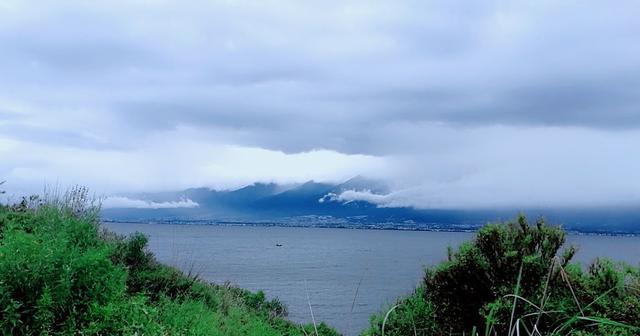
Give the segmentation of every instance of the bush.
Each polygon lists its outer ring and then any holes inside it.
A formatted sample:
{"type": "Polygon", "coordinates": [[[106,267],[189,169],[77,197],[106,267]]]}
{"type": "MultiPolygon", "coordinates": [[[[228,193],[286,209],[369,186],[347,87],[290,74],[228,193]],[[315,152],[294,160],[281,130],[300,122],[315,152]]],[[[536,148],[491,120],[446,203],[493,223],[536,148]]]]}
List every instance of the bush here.
{"type": "Polygon", "coordinates": [[[393,307],[384,315],[376,315],[372,316],[370,321],[371,327],[363,333],[366,335],[376,335],[381,332],[383,323],[386,331],[385,335],[394,336],[413,335],[417,334],[424,335],[432,335],[436,332],[435,328],[436,324],[433,304],[429,301],[423,299],[425,287],[418,287],[414,294],[406,298],[393,307]]]}
{"type": "Polygon", "coordinates": [[[7,307],[0,315],[0,329],[6,334],[28,334],[45,331],[66,330],[73,330],[85,324],[93,308],[106,305],[124,292],[125,286],[126,272],[110,263],[108,247],[92,241],[92,225],[73,218],[50,217],[60,215],[49,209],[43,209],[30,217],[27,213],[9,214],[2,219],[3,234],[0,249],[0,306],[7,307]]]}
{"type": "Polygon", "coordinates": [[[386,335],[444,335],[478,333],[507,335],[516,324],[523,330],[537,330],[544,334],[569,331],[587,334],[617,333],[621,335],[637,333],[640,329],[640,295],[638,291],[639,271],[631,267],[605,260],[596,260],[585,273],[579,265],[569,263],[576,251],[572,246],[560,252],[565,240],[565,233],[560,227],[546,225],[543,220],[538,220],[535,225],[531,226],[523,215],[514,222],[488,225],[481,229],[473,241],[462,244],[455,253],[450,251],[448,260],[433,268],[427,269],[423,283],[413,295],[399,300],[396,309],[387,316],[386,324],[382,315],[374,316],[371,321],[371,328],[364,334],[371,335],[381,334],[384,322],[386,335]]]}
{"type": "MultiPolygon", "coordinates": [[[[0,333],[7,335],[265,335],[301,335],[315,333],[313,325],[299,326],[285,319],[286,309],[278,300],[267,300],[263,292],[254,293],[227,285],[210,284],[158,263],[147,249],[147,238],[139,233],[124,238],[98,229],[96,209],[86,203],[87,197],[86,189],[78,188],[64,196],[63,200],[45,201],[38,197],[29,197],[12,207],[0,206],[0,333]]],[[[318,335],[338,335],[335,331],[322,324],[318,326],[318,335]]]]}

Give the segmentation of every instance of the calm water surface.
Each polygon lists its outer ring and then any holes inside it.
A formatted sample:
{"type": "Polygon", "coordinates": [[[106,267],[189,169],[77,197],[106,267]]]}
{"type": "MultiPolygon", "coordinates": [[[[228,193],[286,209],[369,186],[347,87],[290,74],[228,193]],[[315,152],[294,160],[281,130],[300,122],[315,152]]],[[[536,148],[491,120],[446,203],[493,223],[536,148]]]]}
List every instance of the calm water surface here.
{"type": "MultiPolygon", "coordinates": [[[[368,316],[391,305],[397,297],[411,292],[422,277],[423,265],[432,265],[446,258],[446,246],[455,246],[473,237],[473,233],[429,232],[268,227],[234,227],[228,226],[108,223],[106,227],[113,231],[124,234],[140,231],[150,236],[150,248],[161,262],[173,265],[183,270],[198,273],[201,278],[218,283],[228,281],[253,291],[262,290],[271,298],[277,297],[288,306],[290,320],[306,323],[312,321],[306,297],[308,293],[316,321],[323,321],[348,335],[354,335],[368,326],[368,316]],[[359,285],[358,296],[354,296],[359,285]]],[[[637,265],[640,261],[640,237],[580,236],[569,236],[569,242],[581,247],[575,259],[587,263],[597,256],[605,256],[637,265]]]]}

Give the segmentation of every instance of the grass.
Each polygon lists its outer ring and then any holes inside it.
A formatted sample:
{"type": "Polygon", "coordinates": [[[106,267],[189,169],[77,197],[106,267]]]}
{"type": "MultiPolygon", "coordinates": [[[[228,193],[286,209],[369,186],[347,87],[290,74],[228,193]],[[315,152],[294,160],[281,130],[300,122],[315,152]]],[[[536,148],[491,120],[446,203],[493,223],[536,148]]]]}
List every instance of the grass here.
{"type": "MultiPolygon", "coordinates": [[[[62,195],[51,192],[42,197],[30,197],[13,206],[0,206],[0,333],[10,335],[339,335],[324,323],[316,324],[308,292],[307,299],[313,324],[300,325],[287,321],[287,308],[277,300],[268,300],[262,292],[253,293],[227,284],[211,284],[157,262],[147,248],[147,237],[138,233],[125,237],[101,230],[98,224],[98,208],[84,188],[75,188],[62,195]]],[[[413,294],[403,298],[383,313],[372,316],[370,326],[362,335],[432,335],[513,336],[572,335],[583,336],[606,335],[628,336],[640,334],[640,269],[600,258],[586,268],[570,261],[577,249],[564,246],[565,234],[560,227],[546,225],[541,219],[532,225],[522,216],[512,222],[488,225],[480,230],[474,240],[461,245],[457,251],[449,248],[447,261],[427,269],[422,283],[413,294]]],[[[351,312],[359,295],[361,279],[355,291],[351,312]]]]}
{"type": "Polygon", "coordinates": [[[585,269],[579,264],[570,262],[577,249],[571,246],[563,248],[566,234],[560,227],[546,225],[542,219],[531,226],[523,215],[512,222],[488,225],[479,231],[475,239],[462,245],[456,252],[451,250],[447,261],[426,270],[424,280],[412,295],[402,298],[388,310],[371,318],[370,328],[364,331],[362,335],[468,335],[479,336],[482,329],[484,335],[526,335],[530,336],[553,335],[577,335],[582,336],[605,335],[640,335],[640,268],[599,258],[585,269]]]}
{"type": "Polygon", "coordinates": [[[287,309],[278,300],[267,300],[262,292],[253,293],[227,284],[219,285],[208,283],[157,262],[147,250],[147,238],[140,233],[125,237],[101,230],[98,224],[98,209],[90,203],[87,189],[76,188],[61,196],[30,197],[11,207],[0,205],[0,333],[6,335],[290,335],[338,335],[335,331],[324,324],[300,325],[287,321],[287,309]]]}

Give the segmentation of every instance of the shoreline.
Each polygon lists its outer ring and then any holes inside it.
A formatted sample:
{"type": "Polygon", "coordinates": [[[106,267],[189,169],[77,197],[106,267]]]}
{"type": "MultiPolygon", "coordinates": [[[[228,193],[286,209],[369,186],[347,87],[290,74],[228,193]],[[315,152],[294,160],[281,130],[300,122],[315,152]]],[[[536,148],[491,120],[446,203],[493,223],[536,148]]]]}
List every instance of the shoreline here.
{"type": "MultiPolygon", "coordinates": [[[[137,224],[183,225],[203,225],[233,227],[266,227],[299,228],[334,229],[357,230],[388,231],[440,232],[447,232],[472,233],[476,232],[485,225],[444,224],[440,223],[419,223],[406,224],[392,223],[374,223],[370,224],[352,223],[347,224],[343,223],[315,223],[311,224],[278,222],[274,221],[262,222],[236,221],[196,220],[121,220],[101,219],[100,223],[128,224],[126,223],[137,224]]],[[[580,230],[563,228],[569,235],[590,236],[634,237],[640,236],[640,232],[623,232],[580,230]]]]}

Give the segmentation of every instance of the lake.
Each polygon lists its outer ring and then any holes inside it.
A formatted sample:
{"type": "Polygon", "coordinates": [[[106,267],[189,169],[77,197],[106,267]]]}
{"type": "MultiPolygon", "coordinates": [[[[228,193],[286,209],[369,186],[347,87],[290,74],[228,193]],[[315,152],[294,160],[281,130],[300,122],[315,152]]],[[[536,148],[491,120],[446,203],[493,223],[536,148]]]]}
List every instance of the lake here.
{"type": "MultiPolygon", "coordinates": [[[[474,233],[452,232],[433,232],[275,227],[194,225],[104,223],[104,227],[121,234],[143,232],[150,237],[150,248],[159,261],[175,266],[186,272],[196,273],[202,278],[219,284],[227,281],[253,291],[262,290],[271,298],[278,298],[289,307],[289,319],[303,323],[311,323],[310,302],[316,322],[323,321],[347,335],[355,335],[368,326],[369,316],[388,307],[400,296],[411,292],[422,278],[424,265],[432,265],[446,258],[446,246],[455,246],[473,237],[474,233]]],[[[598,256],[605,256],[636,265],[640,262],[640,237],[570,235],[568,241],[581,247],[574,260],[586,263],[598,256]]]]}

